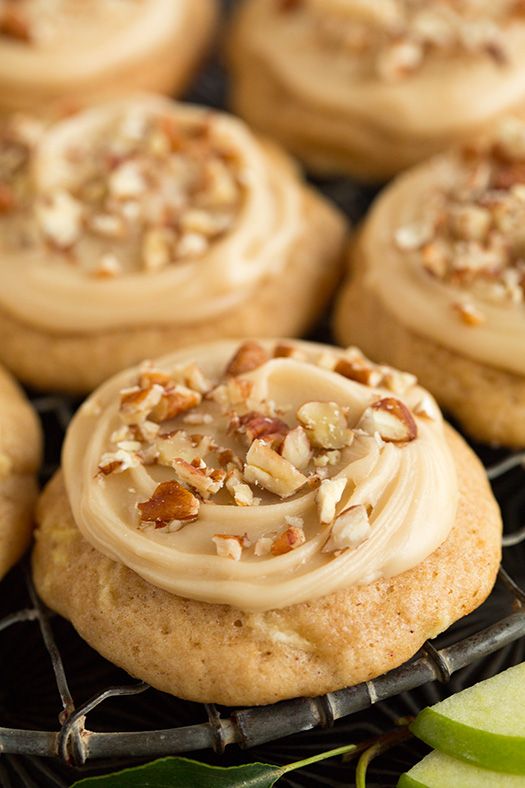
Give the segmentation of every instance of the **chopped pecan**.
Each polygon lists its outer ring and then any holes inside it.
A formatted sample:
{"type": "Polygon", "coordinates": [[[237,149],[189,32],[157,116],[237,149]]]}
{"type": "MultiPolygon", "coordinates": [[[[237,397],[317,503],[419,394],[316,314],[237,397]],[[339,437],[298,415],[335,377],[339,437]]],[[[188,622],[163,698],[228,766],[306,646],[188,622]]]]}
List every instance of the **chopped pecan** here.
{"type": "Polygon", "coordinates": [[[284,498],[291,496],[307,482],[306,477],[289,462],[272,449],[264,440],[254,440],[247,454],[244,475],[246,481],[258,484],[262,487],[284,498]]]}
{"type": "Polygon", "coordinates": [[[387,397],[374,402],[364,413],[358,426],[371,434],[378,433],[385,442],[406,443],[416,439],[418,432],[417,425],[408,407],[399,399],[392,397],[387,397]]]}
{"type": "Polygon", "coordinates": [[[184,386],[176,384],[165,388],[158,403],[151,412],[150,419],[156,422],[162,422],[170,420],[181,414],[186,412],[199,405],[202,400],[202,395],[195,391],[184,386]]]}
{"type": "Polygon", "coordinates": [[[481,324],[485,321],[485,316],[474,304],[463,302],[458,302],[451,305],[464,323],[469,326],[475,327],[481,324]]]}
{"type": "Polygon", "coordinates": [[[356,547],[363,542],[370,536],[371,530],[367,509],[364,505],[359,504],[350,507],[341,513],[336,519],[330,533],[330,536],[323,548],[323,552],[331,552],[348,548],[356,547]]]}
{"type": "Polygon", "coordinates": [[[225,534],[217,534],[212,537],[212,540],[216,547],[217,555],[235,560],[240,560],[242,553],[243,547],[249,547],[250,543],[247,535],[242,536],[225,534]]]}
{"type": "Polygon", "coordinates": [[[337,362],[334,371],[338,374],[367,386],[375,387],[380,385],[382,378],[382,373],[364,360],[362,361],[343,358],[337,362]]]}
{"type": "Polygon", "coordinates": [[[281,448],[281,453],[284,458],[299,470],[302,470],[307,467],[312,457],[312,451],[308,437],[303,427],[299,426],[287,433],[281,448]]]}
{"type": "Polygon", "coordinates": [[[121,390],[120,409],[120,414],[123,421],[128,424],[132,424],[147,420],[147,418],[152,411],[159,403],[163,395],[163,388],[156,384],[146,388],[142,389],[137,386],[127,389],[121,390]]]}
{"type": "Polygon", "coordinates": [[[125,445],[114,452],[109,452],[102,455],[98,468],[99,472],[105,476],[115,473],[121,473],[131,468],[138,467],[141,463],[140,457],[137,455],[135,447],[130,451],[125,445]]]}
{"type": "Polygon", "coordinates": [[[140,520],[143,522],[168,523],[174,520],[190,522],[198,518],[200,502],[191,492],[174,480],[170,480],[159,484],[150,498],[146,501],[136,504],[140,514],[140,520]]]}
{"type": "Polygon", "coordinates": [[[267,351],[258,343],[249,339],[241,345],[230,360],[226,368],[226,375],[232,377],[252,371],[268,361],[270,357],[267,351]]]}
{"type": "Polygon", "coordinates": [[[332,522],[335,516],[336,508],[341,499],[346,487],[347,482],[347,478],[337,478],[333,479],[323,479],[317,493],[316,500],[318,508],[320,522],[326,524],[332,522]]]}
{"type": "Polygon", "coordinates": [[[194,489],[204,498],[206,498],[217,493],[223,485],[226,477],[226,472],[221,469],[211,469],[197,465],[195,459],[190,463],[181,458],[176,458],[172,464],[179,478],[185,483],[194,489]]]}
{"type": "Polygon", "coordinates": [[[277,556],[285,554],[301,546],[306,541],[304,531],[302,528],[298,528],[290,525],[286,530],[281,533],[273,542],[271,549],[272,555],[277,556]]]}
{"type": "Polygon", "coordinates": [[[353,435],[347,424],[342,408],[334,402],[322,402],[312,401],[301,406],[297,412],[297,418],[304,427],[311,442],[315,447],[329,449],[339,449],[350,445],[353,439],[353,435]]]}
{"type": "Polygon", "coordinates": [[[239,417],[238,424],[235,428],[238,433],[245,434],[250,444],[256,439],[261,439],[273,445],[280,445],[290,430],[287,424],[279,418],[270,418],[261,413],[252,411],[239,417]]]}

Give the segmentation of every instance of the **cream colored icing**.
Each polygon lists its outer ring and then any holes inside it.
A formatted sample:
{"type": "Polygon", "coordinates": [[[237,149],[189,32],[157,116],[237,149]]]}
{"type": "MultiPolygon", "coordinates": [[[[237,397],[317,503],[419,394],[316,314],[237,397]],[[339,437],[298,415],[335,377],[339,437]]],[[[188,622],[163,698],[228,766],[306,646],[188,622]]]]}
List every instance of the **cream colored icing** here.
{"type": "MultiPolygon", "coordinates": [[[[520,17],[501,28],[508,60],[503,67],[485,54],[467,52],[431,51],[417,70],[397,82],[380,79],[374,69],[363,70],[363,55],[358,51],[354,56],[343,47],[323,44],[318,29],[320,18],[325,25],[333,16],[333,25],[336,31],[349,21],[375,16],[368,2],[323,1],[298,5],[298,10],[280,11],[278,2],[272,3],[267,0],[251,0],[246,11],[243,33],[247,47],[270,68],[284,88],[299,102],[318,107],[321,120],[312,119],[312,130],[321,123],[332,130],[334,138],[344,149],[346,136],[350,133],[366,147],[369,143],[371,121],[378,130],[373,145],[381,145],[381,134],[399,138],[400,146],[409,134],[412,146],[420,145],[424,153],[429,142],[452,136],[459,130],[482,124],[490,117],[521,101],[524,94],[523,72],[525,45],[525,25],[520,17]]],[[[487,3],[481,13],[488,20],[494,17],[495,4],[487,3]]],[[[397,14],[385,12],[386,19],[397,14]]],[[[395,5],[381,2],[381,7],[395,5]]]]}
{"type": "Polygon", "coordinates": [[[430,275],[422,268],[417,251],[401,251],[393,241],[398,228],[424,223],[427,217],[429,204],[436,192],[450,190],[456,185],[458,178],[458,161],[453,155],[439,157],[399,177],[381,196],[374,207],[364,228],[359,247],[366,264],[366,285],[378,295],[390,313],[411,330],[476,361],[521,375],[525,374],[525,304],[508,301],[497,303],[483,298],[475,291],[449,284],[430,275]],[[477,325],[466,325],[453,306],[465,303],[475,306],[484,319],[477,325]]]}
{"type": "MultiPolygon", "coordinates": [[[[136,369],[113,377],[85,402],[71,423],[64,446],[63,467],[68,496],[76,522],[85,538],[97,549],[114,560],[120,561],[151,583],[174,594],[210,603],[225,603],[246,611],[281,608],[384,577],[394,576],[420,563],[445,540],[456,518],[457,481],[454,463],[444,435],[442,418],[434,401],[426,394],[427,418],[417,417],[418,437],[405,445],[379,442],[371,435],[359,434],[329,470],[329,476],[349,480],[338,509],[360,504],[370,507],[371,535],[356,548],[328,553],[322,551],[331,528],[320,524],[316,501],[317,490],[307,487],[285,500],[260,489],[261,503],[257,506],[236,507],[223,490],[213,502],[202,502],[198,519],[171,534],[162,529],[139,529],[136,505],[150,496],[158,483],[170,476],[168,469],[153,464],[102,477],[97,471],[101,456],[108,448],[113,431],[118,427],[118,391],[136,380],[136,369]],[[240,561],[217,555],[212,540],[213,534],[247,535],[252,545],[260,538],[281,530],[287,517],[303,518],[306,542],[287,554],[256,556],[253,549],[244,550],[240,561]]],[[[384,390],[366,387],[326,368],[326,352],[343,356],[345,352],[307,343],[294,343],[305,355],[305,359],[276,358],[240,377],[255,384],[251,396],[257,400],[273,401],[290,427],[296,424],[294,412],[306,399],[335,402],[346,408],[349,426],[355,425],[368,405],[386,394],[384,390]]],[[[165,370],[194,360],[211,381],[219,380],[238,343],[222,342],[174,354],[159,361],[155,366],[165,370]]],[[[424,395],[421,388],[411,385],[402,399],[414,407],[424,395]]],[[[217,422],[187,429],[213,435],[217,422]]],[[[233,440],[224,432],[214,436],[224,443],[233,440]]],[[[185,427],[179,416],[170,427],[185,427]]],[[[216,413],[208,400],[204,410],[216,413]]]]}
{"type": "MultiPolygon", "coordinates": [[[[302,199],[300,182],[289,162],[272,148],[262,145],[241,122],[227,115],[188,105],[175,104],[159,97],[142,96],[92,108],[48,128],[34,149],[32,159],[34,200],[43,199],[48,194],[66,189],[76,176],[77,168],[65,159],[65,152],[74,145],[81,160],[90,161],[92,143],[103,135],[120,114],[133,111],[171,116],[181,123],[212,122],[215,136],[231,148],[236,158],[238,176],[242,183],[242,200],[233,226],[198,259],[185,258],[156,272],[137,270],[130,261],[137,249],[117,248],[125,270],[121,277],[100,279],[86,274],[86,266],[72,264],[69,256],[49,250],[35,230],[34,216],[30,211],[23,224],[24,235],[34,238],[29,248],[8,239],[17,219],[8,215],[0,219],[4,227],[0,244],[0,306],[21,320],[44,330],[90,332],[148,324],[185,324],[212,318],[247,298],[264,276],[276,274],[287,261],[289,252],[302,230],[302,199]]],[[[85,232],[79,255],[87,264],[105,249],[100,241],[85,232]]]]}
{"type": "Polygon", "coordinates": [[[32,38],[28,43],[0,36],[0,81],[4,74],[13,83],[25,84],[29,74],[34,84],[60,85],[65,81],[79,80],[99,71],[101,62],[108,72],[149,51],[153,42],[160,43],[175,34],[186,13],[186,3],[167,0],[27,0],[20,4],[20,11],[28,19],[29,27],[33,31],[32,38]]]}

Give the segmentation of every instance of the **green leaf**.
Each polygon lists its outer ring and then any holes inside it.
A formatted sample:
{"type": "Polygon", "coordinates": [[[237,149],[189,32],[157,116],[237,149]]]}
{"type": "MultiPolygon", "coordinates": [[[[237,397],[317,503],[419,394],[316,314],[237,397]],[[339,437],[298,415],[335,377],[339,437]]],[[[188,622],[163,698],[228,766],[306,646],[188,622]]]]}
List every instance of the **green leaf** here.
{"type": "Polygon", "coordinates": [[[142,766],[132,768],[104,776],[83,779],[75,783],[72,788],[194,788],[255,788],[271,788],[284,773],[282,768],[271,764],[259,763],[229,767],[210,766],[190,759],[175,757],[167,757],[142,766]]]}

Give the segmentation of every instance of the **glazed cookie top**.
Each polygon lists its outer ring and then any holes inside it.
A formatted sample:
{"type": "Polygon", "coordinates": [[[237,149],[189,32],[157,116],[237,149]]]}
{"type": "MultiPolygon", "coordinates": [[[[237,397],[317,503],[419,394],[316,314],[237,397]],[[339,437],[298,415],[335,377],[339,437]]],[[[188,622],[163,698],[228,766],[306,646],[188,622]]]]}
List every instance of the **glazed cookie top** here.
{"type": "Polygon", "coordinates": [[[445,540],[456,518],[457,484],[455,467],[444,435],[442,417],[434,401],[410,375],[370,363],[355,347],[345,351],[304,342],[226,342],[183,351],[116,376],[89,397],[73,420],[64,444],[63,467],[68,495],[76,523],[87,540],[112,559],[119,560],[153,584],[181,596],[253,610],[281,608],[385,576],[398,574],[422,561],[445,540]]]}
{"type": "Polygon", "coordinates": [[[357,75],[364,77],[374,76],[382,80],[393,82],[407,78],[422,68],[427,61],[433,58],[471,55],[492,58],[496,63],[503,64],[509,56],[505,34],[509,24],[525,18],[525,6],[521,0],[505,0],[495,3],[491,0],[400,0],[377,0],[371,3],[367,0],[277,0],[277,5],[281,12],[307,15],[317,44],[345,56],[351,61],[357,75]]]}
{"type": "Polygon", "coordinates": [[[142,96],[94,107],[43,129],[30,120],[14,116],[7,121],[0,142],[0,283],[0,305],[18,318],[48,330],[96,331],[131,325],[184,323],[210,318],[244,299],[262,277],[278,271],[302,227],[301,184],[288,160],[253,137],[244,124],[230,116],[194,106],[176,104],[160,97],[142,96]]]}
{"type": "Polygon", "coordinates": [[[446,154],[416,168],[397,180],[379,200],[363,233],[362,244],[367,259],[368,281],[399,320],[410,328],[476,360],[520,374],[525,374],[525,234],[525,122],[512,117],[501,121],[495,135],[454,153],[446,154]]]}
{"type": "Polygon", "coordinates": [[[356,120],[354,134],[367,133],[359,129],[370,119],[403,136],[409,133],[421,135],[421,145],[466,125],[470,126],[522,99],[525,37],[525,14],[522,0],[363,0],[247,0],[242,15],[244,22],[238,43],[269,64],[283,86],[296,100],[317,105],[324,118],[337,128],[339,119],[335,109],[356,120]]]}
{"type": "Polygon", "coordinates": [[[66,79],[81,78],[93,68],[93,51],[96,47],[97,59],[109,68],[117,67],[133,53],[138,55],[150,45],[151,41],[172,33],[183,18],[185,3],[166,0],[0,0],[0,73],[9,74],[14,81],[22,80],[27,73],[34,72],[35,82],[50,80],[58,85],[66,79]],[[67,75],[59,71],[67,66],[67,75]]]}
{"type": "Polygon", "coordinates": [[[73,53],[77,44],[90,45],[98,44],[102,30],[109,35],[115,35],[123,24],[133,24],[134,15],[140,15],[149,3],[143,0],[87,0],[2,0],[0,7],[0,40],[2,44],[23,44],[28,47],[52,50],[57,47],[69,49],[73,53]]]}

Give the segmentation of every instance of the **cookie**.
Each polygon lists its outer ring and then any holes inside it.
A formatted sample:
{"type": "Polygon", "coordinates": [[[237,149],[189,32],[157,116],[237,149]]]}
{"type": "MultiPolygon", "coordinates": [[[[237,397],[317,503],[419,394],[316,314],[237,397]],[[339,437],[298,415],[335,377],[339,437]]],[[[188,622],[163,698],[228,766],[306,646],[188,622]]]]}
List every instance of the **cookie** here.
{"type": "Polygon", "coordinates": [[[5,151],[16,150],[15,164],[3,188],[5,207],[0,216],[0,330],[5,340],[0,347],[0,359],[23,381],[37,388],[87,392],[116,371],[142,359],[194,343],[224,337],[299,335],[319,317],[340,276],[346,241],[346,223],[338,211],[304,183],[291,160],[272,145],[255,137],[241,121],[207,108],[178,104],[156,96],[141,96],[104,104],[48,126],[16,116],[6,123],[2,139],[5,151]]]}
{"type": "Polygon", "coordinates": [[[424,642],[479,605],[491,591],[500,559],[501,518],[481,465],[462,439],[444,423],[432,397],[418,386],[413,376],[372,364],[355,349],[348,351],[289,340],[282,342],[215,343],[181,352],[116,376],[92,395],[75,416],[66,438],[62,471],[52,480],[40,501],[33,570],[38,591],[50,607],[71,620],[81,635],[107,658],[160,689],[191,700],[232,705],[263,704],[295,696],[320,694],[375,677],[411,657],[424,642]]]}
{"type": "Polygon", "coordinates": [[[523,189],[525,185],[525,123],[512,117],[499,124],[495,132],[457,151],[442,155],[400,176],[378,199],[356,240],[351,256],[351,272],[336,309],[335,332],[342,345],[355,341],[373,358],[411,370],[476,440],[517,448],[525,446],[525,327],[524,266],[522,255],[523,189]]]}
{"type": "Polygon", "coordinates": [[[34,412],[16,384],[6,372],[0,368],[0,579],[21,556],[29,544],[33,525],[33,509],[37,495],[36,474],[41,460],[41,435],[39,423],[34,412]]]}
{"type": "Polygon", "coordinates": [[[522,6],[513,0],[496,3],[393,0],[370,2],[363,0],[246,0],[236,12],[226,50],[232,73],[231,101],[235,111],[260,130],[275,137],[304,161],[310,170],[323,175],[348,174],[366,181],[381,181],[492,124],[496,117],[523,104],[525,93],[524,65],[525,23],[522,6]]]}
{"type": "Polygon", "coordinates": [[[81,0],[59,0],[50,6],[48,0],[5,0],[0,11],[0,112],[26,111],[48,113],[52,109],[76,107],[106,98],[143,90],[179,95],[193,75],[209,44],[217,21],[217,5],[215,0],[178,0],[175,4],[169,0],[126,0],[116,3],[98,0],[86,3],[81,0]]]}

